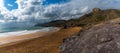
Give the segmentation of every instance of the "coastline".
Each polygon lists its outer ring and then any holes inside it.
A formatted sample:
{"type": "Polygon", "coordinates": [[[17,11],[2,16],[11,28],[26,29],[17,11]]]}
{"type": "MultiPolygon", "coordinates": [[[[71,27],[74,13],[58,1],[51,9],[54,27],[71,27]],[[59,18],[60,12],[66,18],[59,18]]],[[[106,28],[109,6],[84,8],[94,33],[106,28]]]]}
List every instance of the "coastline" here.
{"type": "Polygon", "coordinates": [[[40,30],[35,31],[37,32],[33,31],[33,33],[31,30],[31,33],[27,33],[19,34],[20,35],[16,34],[18,35],[6,36],[0,37],[0,47],[3,47],[11,45],[22,42],[23,41],[25,41],[37,38],[48,35],[49,34],[57,31],[61,29],[59,28],[53,28],[53,31],[52,28],[49,32],[49,30],[44,31],[40,30]]]}
{"type": "MultiPolygon", "coordinates": [[[[0,53],[60,53],[60,51],[59,47],[62,43],[64,38],[66,38],[74,34],[78,33],[81,29],[80,27],[70,27],[72,28],[64,29],[60,29],[51,33],[46,34],[45,32],[46,36],[42,36],[40,37],[27,40],[19,41],[11,43],[1,45],[0,49],[0,53]]],[[[38,33],[39,34],[36,33],[32,35],[38,34],[36,35],[41,35],[38,33]]]]}

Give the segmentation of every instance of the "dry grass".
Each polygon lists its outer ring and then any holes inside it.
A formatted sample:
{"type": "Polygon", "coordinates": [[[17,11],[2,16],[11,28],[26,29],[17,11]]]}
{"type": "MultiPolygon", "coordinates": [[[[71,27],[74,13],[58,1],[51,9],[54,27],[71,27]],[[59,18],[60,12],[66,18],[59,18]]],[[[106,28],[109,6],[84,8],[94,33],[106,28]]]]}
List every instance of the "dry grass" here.
{"type": "Polygon", "coordinates": [[[79,27],[72,27],[74,28],[62,29],[58,31],[48,35],[49,36],[45,36],[34,39],[27,41],[26,41],[16,44],[13,45],[0,48],[0,53],[60,53],[59,49],[59,45],[61,44],[63,39],[80,31],[81,28],[79,27]]]}

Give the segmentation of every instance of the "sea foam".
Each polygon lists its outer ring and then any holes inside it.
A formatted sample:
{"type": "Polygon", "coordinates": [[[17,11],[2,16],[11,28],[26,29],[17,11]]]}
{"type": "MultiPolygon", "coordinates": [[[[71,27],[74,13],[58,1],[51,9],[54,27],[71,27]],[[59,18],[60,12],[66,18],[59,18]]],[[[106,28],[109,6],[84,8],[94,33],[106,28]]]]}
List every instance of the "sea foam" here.
{"type": "Polygon", "coordinates": [[[50,31],[51,32],[55,30],[57,30],[57,28],[49,27],[47,28],[40,29],[32,30],[28,30],[18,31],[12,32],[0,33],[0,37],[6,37],[15,36],[19,36],[23,35],[30,34],[38,32],[49,32],[50,31]]]}

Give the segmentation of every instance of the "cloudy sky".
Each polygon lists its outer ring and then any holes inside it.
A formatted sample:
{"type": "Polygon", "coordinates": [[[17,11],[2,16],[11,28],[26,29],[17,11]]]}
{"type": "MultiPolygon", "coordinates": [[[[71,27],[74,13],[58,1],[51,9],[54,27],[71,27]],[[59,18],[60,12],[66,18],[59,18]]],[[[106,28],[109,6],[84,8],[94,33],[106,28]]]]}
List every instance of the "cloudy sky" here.
{"type": "Polygon", "coordinates": [[[36,24],[37,23],[42,22],[47,19],[48,20],[64,19],[67,20],[67,19],[76,18],[81,16],[85,14],[90,12],[91,10],[92,9],[96,7],[98,8],[105,9],[120,9],[120,0],[0,0],[1,4],[0,2],[0,26],[19,26],[23,25],[27,26],[36,24]]]}

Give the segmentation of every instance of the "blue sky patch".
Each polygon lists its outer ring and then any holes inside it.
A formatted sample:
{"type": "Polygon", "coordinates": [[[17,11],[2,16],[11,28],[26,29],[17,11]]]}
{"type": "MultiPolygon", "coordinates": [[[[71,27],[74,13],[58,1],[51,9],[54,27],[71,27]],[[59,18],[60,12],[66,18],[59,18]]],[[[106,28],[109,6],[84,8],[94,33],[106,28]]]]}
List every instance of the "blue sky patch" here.
{"type": "Polygon", "coordinates": [[[4,1],[4,5],[8,10],[12,11],[10,10],[18,9],[18,3],[17,5],[16,0],[6,0],[4,1]]]}
{"type": "MultiPolygon", "coordinates": [[[[18,3],[17,5],[16,0],[5,0],[4,2],[4,6],[10,11],[16,9],[18,9],[18,3]]],[[[59,4],[69,2],[71,0],[47,0],[43,1],[43,4],[41,5],[46,5],[55,4],[59,4]]]]}
{"type": "Polygon", "coordinates": [[[48,5],[53,4],[57,4],[69,2],[71,0],[45,0],[44,2],[43,0],[43,5],[48,5]]]}

